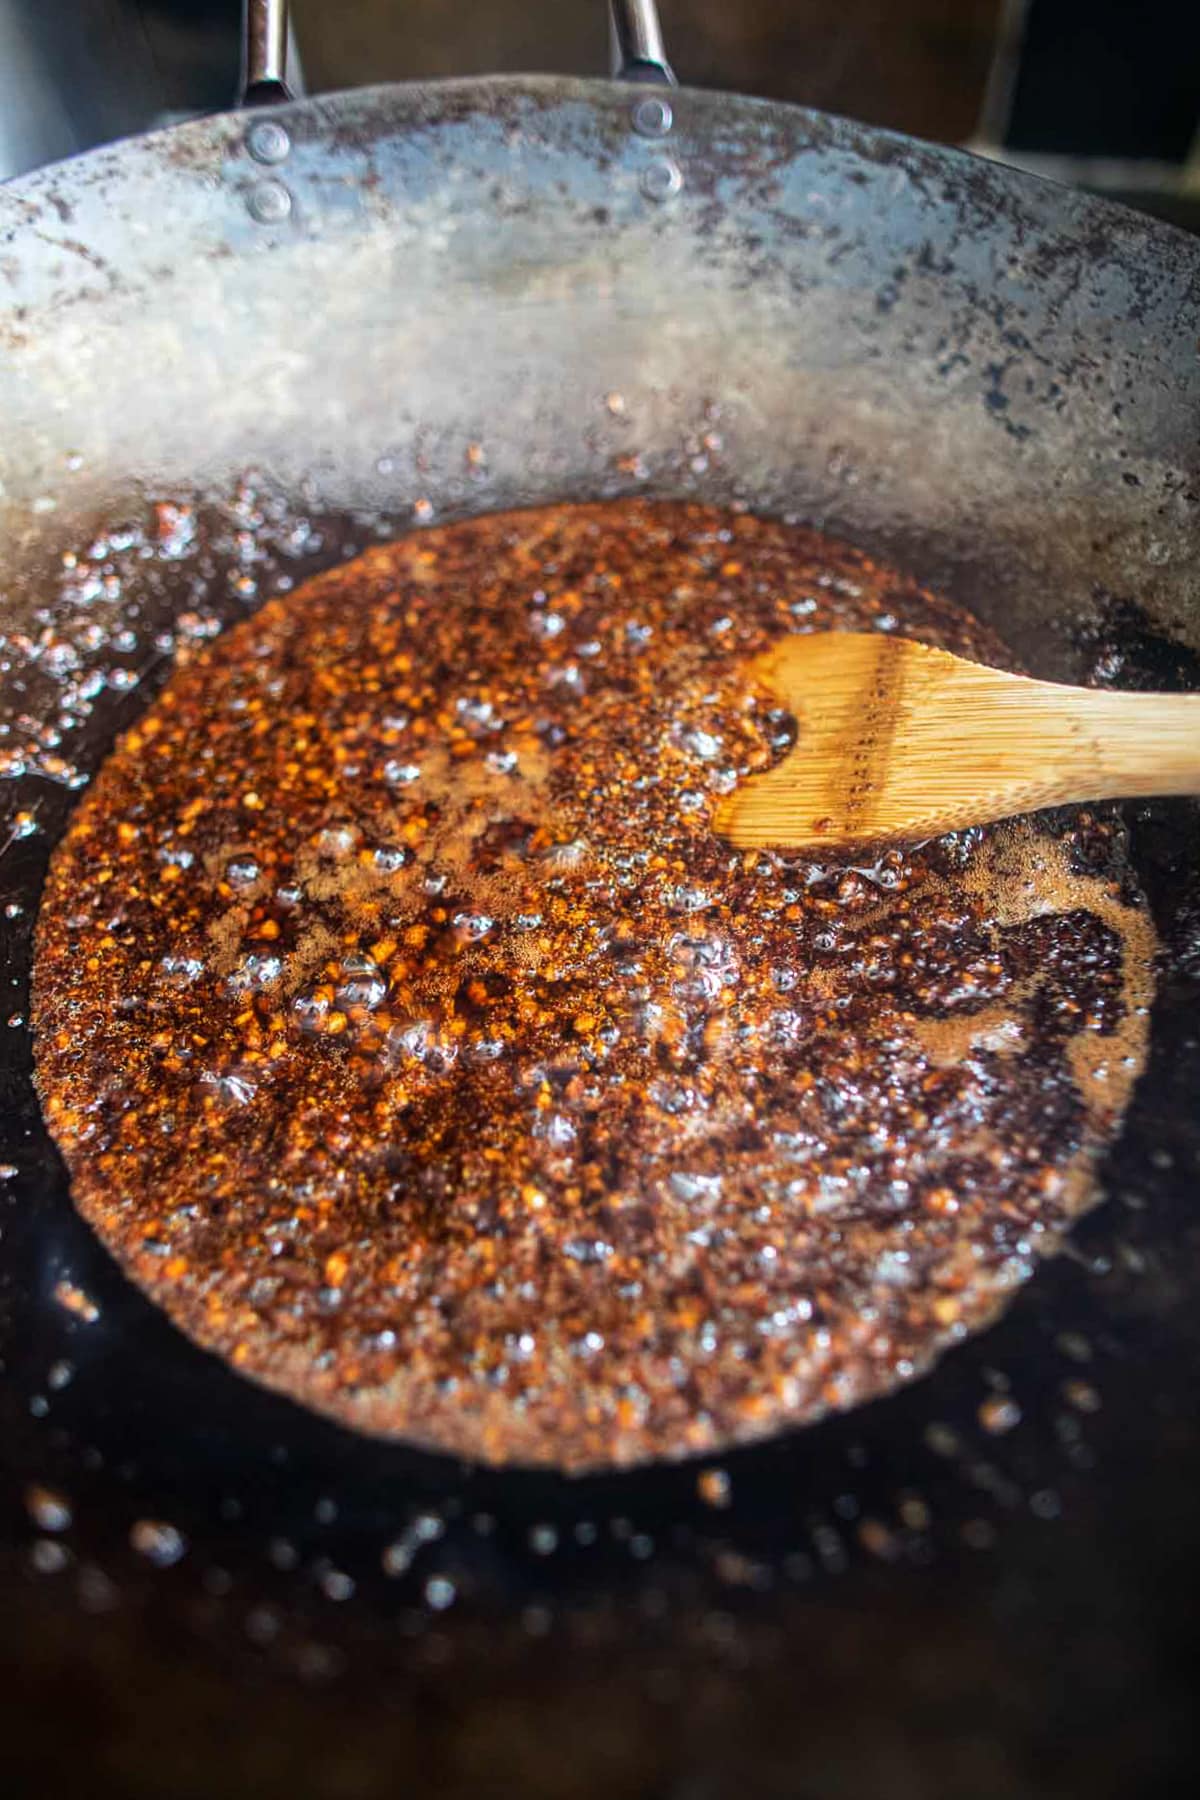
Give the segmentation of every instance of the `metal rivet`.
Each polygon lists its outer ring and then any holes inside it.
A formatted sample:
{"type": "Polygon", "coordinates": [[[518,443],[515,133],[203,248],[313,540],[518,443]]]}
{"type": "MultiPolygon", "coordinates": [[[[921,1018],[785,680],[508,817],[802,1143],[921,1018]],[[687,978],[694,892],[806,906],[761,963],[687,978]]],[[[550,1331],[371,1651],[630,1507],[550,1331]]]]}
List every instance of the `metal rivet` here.
{"type": "Polygon", "coordinates": [[[280,163],[286,159],[290,151],[291,141],[287,130],[275,120],[261,119],[252,125],[247,134],[246,147],[250,156],[261,164],[272,165],[280,163]]]}
{"type": "Polygon", "coordinates": [[[658,95],[646,95],[637,101],[632,110],[632,122],[634,130],[643,136],[653,138],[661,137],[669,133],[673,123],[673,112],[669,101],[658,95]]]}
{"type": "Polygon", "coordinates": [[[283,222],[292,211],[292,195],[282,183],[274,180],[266,180],[257,184],[249,193],[247,203],[250,214],[257,222],[267,224],[283,222]]]}
{"type": "Polygon", "coordinates": [[[647,198],[657,202],[665,201],[679,192],[683,184],[683,177],[677,164],[670,158],[665,157],[656,159],[643,170],[640,180],[641,190],[647,198]]]}

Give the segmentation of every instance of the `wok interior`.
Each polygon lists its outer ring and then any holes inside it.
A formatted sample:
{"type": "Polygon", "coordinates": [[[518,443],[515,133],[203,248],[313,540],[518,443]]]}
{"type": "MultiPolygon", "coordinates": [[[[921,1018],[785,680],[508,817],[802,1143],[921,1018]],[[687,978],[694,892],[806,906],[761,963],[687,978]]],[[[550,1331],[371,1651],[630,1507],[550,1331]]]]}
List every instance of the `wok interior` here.
{"type": "Polygon", "coordinates": [[[425,499],[436,516],[629,491],[700,498],[798,516],[895,560],[977,611],[1045,674],[1070,672],[1072,649],[1057,624],[1086,616],[1103,594],[1134,598],[1157,623],[1200,642],[1200,611],[1188,567],[1195,541],[1196,251],[1190,240],[1117,210],[970,160],[813,115],[717,95],[679,93],[668,139],[647,141],[631,129],[628,94],[613,84],[528,80],[364,92],[281,111],[293,148],[270,170],[250,158],[240,118],[210,120],[38,174],[6,195],[11,310],[0,382],[7,581],[48,537],[69,542],[71,517],[118,511],[134,489],[226,488],[249,466],[312,506],[405,509],[425,499]],[[670,157],[683,186],[662,203],[647,197],[647,176],[670,157]],[[282,222],[258,223],[264,182],[291,206],[282,222]]]}
{"type": "MultiPolygon", "coordinates": [[[[293,149],[269,172],[248,156],[242,119],[216,119],[41,173],[2,197],[10,300],[1,373],[5,626],[36,632],[58,552],[84,544],[99,522],[143,513],[150,498],[228,493],[245,473],[327,527],[320,562],[363,540],[350,515],[380,514],[389,528],[522,504],[640,492],[793,515],[888,558],[977,612],[1037,674],[1080,679],[1111,636],[1120,680],[1199,686],[1200,600],[1194,581],[1200,364],[1193,343],[1200,256],[1191,241],[1114,209],[948,154],[812,115],[715,95],[679,93],[669,144],[647,142],[629,128],[629,95],[609,84],[526,80],[356,94],[283,110],[293,149]],[[287,190],[289,216],[263,225],[250,208],[265,179],[287,190]],[[656,202],[645,172],[668,154],[683,175],[679,193],[656,202]]],[[[1175,956],[1164,983],[1150,1110],[1136,1111],[1123,1151],[1125,1176],[1142,1180],[1172,1132],[1192,1151],[1185,1022],[1194,991],[1186,957],[1175,956]]],[[[1170,950],[1196,904],[1191,807],[1141,808],[1135,847],[1170,950]]],[[[13,807],[38,800],[45,836],[9,869],[35,904],[42,856],[70,798],[16,782],[13,807]]],[[[82,761],[93,766],[130,710],[106,695],[83,732],[82,761]]],[[[198,563],[182,556],[157,584],[166,615],[193,604],[198,563]]],[[[207,564],[219,587],[236,558],[207,564]]],[[[12,966],[27,975],[27,933],[12,966]]]]}

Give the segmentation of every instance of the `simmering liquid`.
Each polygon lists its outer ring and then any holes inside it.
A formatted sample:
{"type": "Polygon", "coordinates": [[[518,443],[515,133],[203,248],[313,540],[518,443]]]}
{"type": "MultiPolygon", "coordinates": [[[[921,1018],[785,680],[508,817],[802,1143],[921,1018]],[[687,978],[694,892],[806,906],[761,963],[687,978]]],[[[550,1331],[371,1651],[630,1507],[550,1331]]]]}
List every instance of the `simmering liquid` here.
{"type": "Polygon", "coordinates": [[[987,1321],[1091,1199],[1096,1155],[1115,1131],[1145,1052],[1154,938],[1113,821],[1085,811],[966,832],[860,864],[730,849],[710,829],[715,800],[789,749],[795,725],[745,669],[785,632],[880,628],[996,662],[1003,650],[964,612],[817,533],[697,506],[626,502],[503,515],[419,533],[317,578],[190,657],[103,767],[54,857],[40,921],[34,991],[39,1090],[79,1207],[130,1274],[192,1336],[250,1375],[355,1427],[486,1460],[594,1467],[711,1450],[880,1395],[987,1321]]]}

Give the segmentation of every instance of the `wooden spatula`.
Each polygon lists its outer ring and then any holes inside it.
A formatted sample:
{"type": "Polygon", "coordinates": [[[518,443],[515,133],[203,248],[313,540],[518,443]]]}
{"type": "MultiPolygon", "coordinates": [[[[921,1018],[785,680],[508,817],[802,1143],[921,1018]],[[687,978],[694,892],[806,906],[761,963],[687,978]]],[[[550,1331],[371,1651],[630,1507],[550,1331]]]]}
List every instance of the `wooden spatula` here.
{"type": "Polygon", "coordinates": [[[715,828],[737,846],[823,849],[917,839],[1051,805],[1119,797],[1200,793],[1200,697],[1079,689],[1015,676],[912,642],[878,634],[827,633],[787,637],[750,668],[798,719],[797,743],[779,765],[747,780],[721,802],[715,828]]]}

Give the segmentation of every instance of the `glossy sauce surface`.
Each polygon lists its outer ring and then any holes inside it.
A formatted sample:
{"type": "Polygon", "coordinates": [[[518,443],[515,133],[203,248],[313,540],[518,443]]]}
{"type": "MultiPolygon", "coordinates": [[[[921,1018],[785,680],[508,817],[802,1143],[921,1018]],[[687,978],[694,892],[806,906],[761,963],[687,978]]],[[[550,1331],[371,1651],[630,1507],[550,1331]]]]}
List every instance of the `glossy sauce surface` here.
{"type": "Polygon", "coordinates": [[[104,766],[54,857],[39,928],[35,1005],[39,1088],[79,1206],[138,1283],[189,1333],[251,1375],[355,1426],[484,1459],[592,1467],[712,1449],[885,1392],[991,1316],[1091,1197],[1090,1167],[1117,1124],[1145,1051],[1154,939],[1111,820],[1087,813],[966,833],[864,865],[731,850],[709,828],[715,799],[789,747],[794,726],[745,665],[786,631],[888,629],[999,663],[1003,652],[965,613],[815,532],[694,506],[623,502],[504,515],[422,532],[315,579],[191,656],[104,766]]]}

